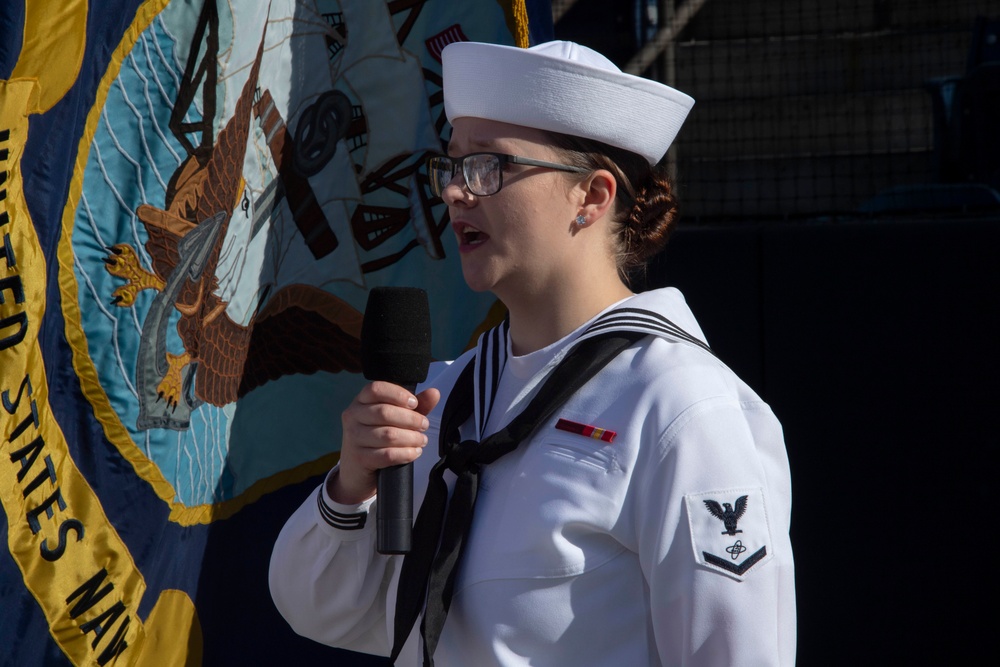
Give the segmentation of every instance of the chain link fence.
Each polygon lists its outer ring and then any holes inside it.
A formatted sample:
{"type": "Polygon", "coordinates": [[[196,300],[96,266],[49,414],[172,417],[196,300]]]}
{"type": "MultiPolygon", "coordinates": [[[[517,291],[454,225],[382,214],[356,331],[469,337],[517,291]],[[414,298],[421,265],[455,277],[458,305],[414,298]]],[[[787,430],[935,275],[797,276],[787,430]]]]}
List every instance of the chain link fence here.
{"type": "Polygon", "coordinates": [[[1000,5],[982,0],[915,0],[907,2],[846,0],[633,0],[553,1],[556,37],[580,41],[606,53],[623,68],[668,83],[692,95],[697,102],[670,155],[686,222],[807,219],[890,214],[980,214],[1000,206],[1000,71],[1000,5]]]}

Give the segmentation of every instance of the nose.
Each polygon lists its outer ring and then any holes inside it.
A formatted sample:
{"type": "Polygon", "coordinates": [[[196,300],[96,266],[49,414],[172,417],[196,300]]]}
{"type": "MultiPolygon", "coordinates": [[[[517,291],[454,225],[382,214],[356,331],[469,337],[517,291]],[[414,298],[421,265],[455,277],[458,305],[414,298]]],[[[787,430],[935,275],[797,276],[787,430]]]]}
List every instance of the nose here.
{"type": "Polygon", "coordinates": [[[461,204],[468,205],[472,204],[475,200],[475,196],[471,194],[466,186],[461,169],[457,169],[452,178],[442,191],[442,200],[449,206],[461,204]]]}

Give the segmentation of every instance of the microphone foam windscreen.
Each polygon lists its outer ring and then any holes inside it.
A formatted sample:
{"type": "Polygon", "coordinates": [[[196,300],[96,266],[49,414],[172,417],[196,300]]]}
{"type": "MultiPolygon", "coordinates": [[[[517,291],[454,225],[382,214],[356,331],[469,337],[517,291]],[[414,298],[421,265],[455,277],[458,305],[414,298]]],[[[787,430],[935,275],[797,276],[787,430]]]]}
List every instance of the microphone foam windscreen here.
{"type": "Polygon", "coordinates": [[[428,367],[431,359],[431,327],[427,294],[423,289],[408,287],[376,287],[370,291],[362,325],[361,340],[361,359],[363,374],[368,380],[383,380],[402,385],[414,385],[426,379],[428,367]]]}

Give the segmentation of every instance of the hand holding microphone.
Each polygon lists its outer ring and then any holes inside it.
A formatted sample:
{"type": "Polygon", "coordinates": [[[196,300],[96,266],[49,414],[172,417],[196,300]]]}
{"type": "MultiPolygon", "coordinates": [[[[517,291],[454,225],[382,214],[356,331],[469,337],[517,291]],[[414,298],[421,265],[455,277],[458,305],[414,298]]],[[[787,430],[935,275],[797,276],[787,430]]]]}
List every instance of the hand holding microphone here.
{"type": "MultiPolygon", "coordinates": [[[[418,288],[380,287],[370,291],[362,327],[361,340],[361,360],[364,377],[374,381],[384,381],[401,386],[412,393],[418,383],[425,379],[430,361],[430,318],[426,292],[418,288]]],[[[383,468],[378,471],[376,515],[377,549],[382,554],[402,554],[410,550],[412,524],[413,482],[412,462],[383,468]]]]}

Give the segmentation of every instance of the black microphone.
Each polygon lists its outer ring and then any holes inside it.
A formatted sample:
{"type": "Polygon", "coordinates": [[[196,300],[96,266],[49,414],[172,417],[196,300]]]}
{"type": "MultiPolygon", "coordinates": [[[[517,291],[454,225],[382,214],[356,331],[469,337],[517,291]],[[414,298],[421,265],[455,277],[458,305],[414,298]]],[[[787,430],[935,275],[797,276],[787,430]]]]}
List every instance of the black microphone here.
{"type": "MultiPolygon", "coordinates": [[[[370,291],[364,316],[361,334],[361,361],[364,377],[371,381],[380,380],[400,385],[412,392],[418,383],[426,379],[431,356],[430,346],[431,330],[427,294],[423,289],[407,287],[376,287],[370,291]]],[[[410,552],[413,514],[413,464],[404,464],[382,469],[378,472],[376,513],[377,551],[383,554],[404,554],[410,552]]]]}

